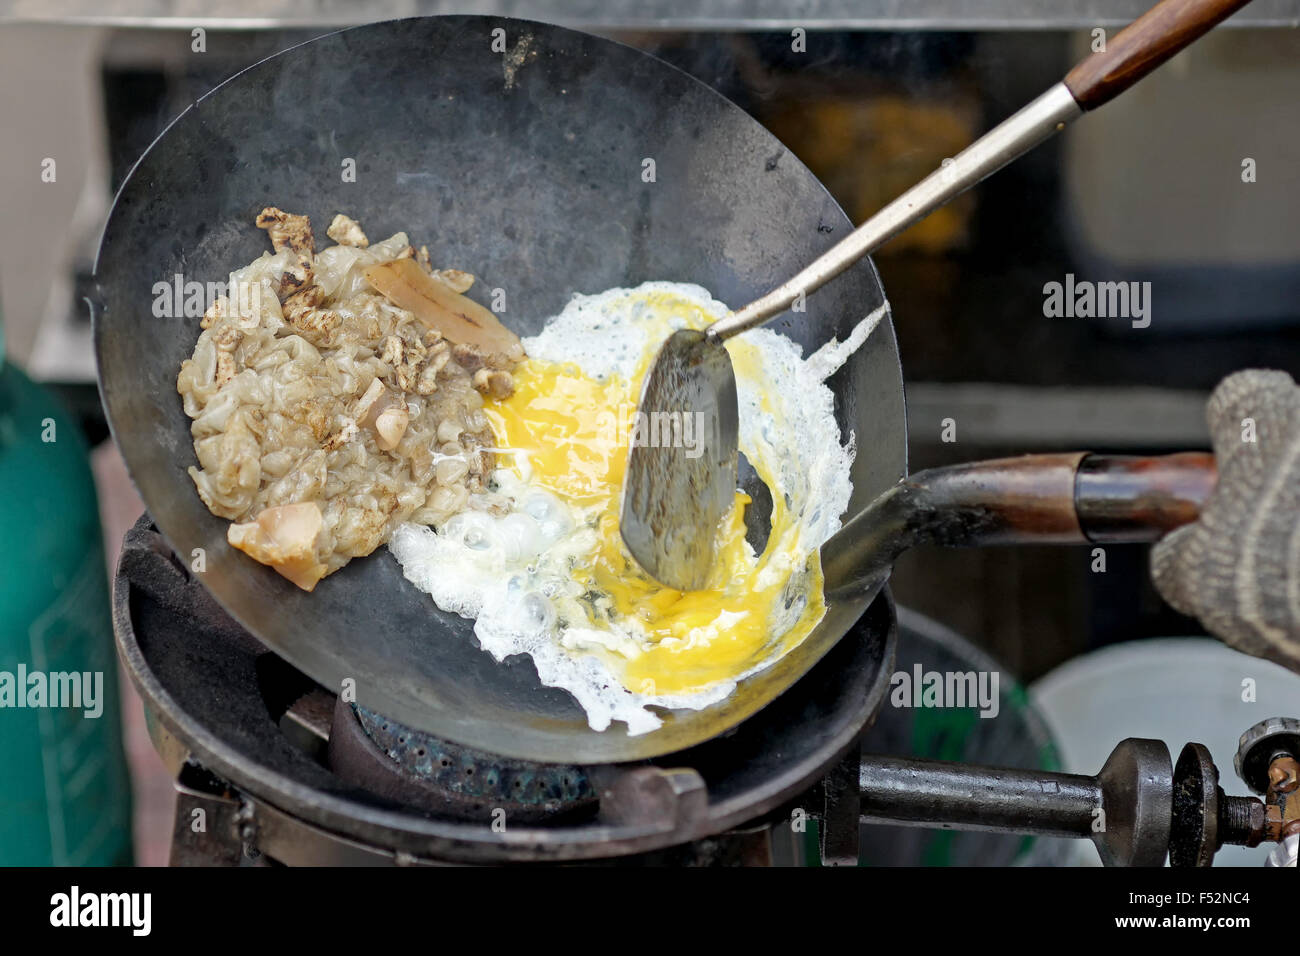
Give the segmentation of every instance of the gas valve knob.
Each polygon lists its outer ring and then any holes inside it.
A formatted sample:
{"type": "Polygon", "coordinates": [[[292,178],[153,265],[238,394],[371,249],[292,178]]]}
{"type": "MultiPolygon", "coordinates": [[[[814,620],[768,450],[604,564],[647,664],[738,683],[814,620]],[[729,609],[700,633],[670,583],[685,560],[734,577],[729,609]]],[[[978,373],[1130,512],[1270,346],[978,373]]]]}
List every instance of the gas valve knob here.
{"type": "Polygon", "coordinates": [[[1240,779],[1255,793],[1263,795],[1270,790],[1270,768],[1276,758],[1288,757],[1293,761],[1300,761],[1300,720],[1294,718],[1274,717],[1260,721],[1242,734],[1234,761],[1235,770],[1240,779]]]}

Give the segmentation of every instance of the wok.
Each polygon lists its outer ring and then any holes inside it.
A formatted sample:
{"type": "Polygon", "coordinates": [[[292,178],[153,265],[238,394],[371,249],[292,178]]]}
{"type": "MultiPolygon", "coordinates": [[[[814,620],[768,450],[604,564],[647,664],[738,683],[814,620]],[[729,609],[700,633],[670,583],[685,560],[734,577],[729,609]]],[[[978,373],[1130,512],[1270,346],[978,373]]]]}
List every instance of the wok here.
{"type": "MultiPolygon", "coordinates": [[[[203,548],[206,570],[196,575],[224,608],[264,644],[329,689],[351,678],[360,704],[431,734],[508,756],[563,762],[616,762],[677,751],[722,733],[762,707],[816,662],[859,617],[875,593],[838,600],[805,645],[708,710],[671,712],[657,732],[629,738],[620,723],[597,734],[568,693],[540,685],[530,658],[514,657],[500,664],[477,646],[470,621],[440,611],[405,579],[387,548],[351,563],[307,593],[226,545],[226,522],[207,512],[184,469],[195,463],[189,426],[174,383],[198,336],[197,318],[155,318],[152,308],[155,282],[219,280],[268,248],[253,219],[268,204],[311,216],[319,234],[336,211],[354,216],[373,238],[404,229],[443,266],[467,269],[480,278],[470,295],[506,289],[505,322],[522,335],[535,333],[572,295],[659,279],[699,283],[727,303],[752,299],[794,261],[814,257],[851,226],[816,178],[753,119],[704,85],[653,57],[617,43],[550,25],[488,17],[433,17],[363,26],[315,39],[244,70],[197,101],[165,130],[134,168],[116,198],[97,256],[94,327],[101,393],[115,439],[157,528],[183,562],[203,548]],[[517,63],[492,49],[495,29],[503,29],[509,50],[524,50],[517,63]],[[643,159],[655,159],[655,183],[642,182],[643,159]],[[356,160],[355,183],[341,176],[345,159],[356,160]]],[[[906,469],[901,375],[892,330],[885,324],[832,381],[842,433],[855,432],[862,449],[853,469],[854,512],[898,480],[906,469]]],[[[809,349],[848,332],[884,298],[875,268],[865,260],[811,307],[797,328],[777,326],[809,349]]]]}
{"type": "MultiPolygon", "coordinates": [[[[827,545],[828,611],[819,628],[801,645],[708,710],[667,712],[661,730],[630,738],[619,723],[597,734],[568,693],[541,685],[528,657],[498,663],[476,645],[470,621],[440,611],[405,579],[386,548],[350,564],[307,593],[226,545],[226,522],[207,512],[184,469],[195,463],[189,427],[174,383],[198,336],[197,318],[155,318],[155,283],[220,280],[267,248],[253,217],[267,204],[310,215],[319,228],[340,210],[359,220],[372,238],[404,229],[443,266],[467,269],[480,278],[473,291],[506,289],[504,321],[522,335],[532,334],[573,295],[660,279],[698,283],[729,304],[752,301],[795,263],[812,260],[850,230],[850,223],[811,173],[746,113],[680,71],[627,46],[566,29],[514,19],[456,16],[380,23],[320,37],[248,68],[201,98],[169,126],[137,164],[117,195],[97,256],[92,307],[101,394],[115,439],[154,522],[180,560],[191,564],[202,548],[201,580],[218,602],[262,643],[328,688],[354,687],[358,703],[428,733],[505,756],[569,763],[625,762],[677,751],[721,734],[760,709],[811,668],[855,622],[885,584],[890,556],[914,541],[1084,540],[1089,521],[1138,537],[1193,515],[1205,481],[1183,494],[1184,469],[1156,467],[1163,489],[1152,499],[1132,484],[1112,494],[1107,461],[1017,462],[943,476],[906,483],[906,433],[901,373],[892,326],[884,321],[830,382],[841,433],[856,435],[858,453],[852,468],[854,533],[880,537],[879,561],[862,563],[859,550],[827,545]],[[1073,494],[1082,474],[1088,507],[1083,524],[1074,518],[1073,494]],[[654,182],[641,178],[647,157],[656,160],[654,182]],[[512,53],[493,52],[498,28],[512,53]],[[354,161],[355,182],[341,174],[354,161]]],[[[809,350],[850,330],[885,299],[874,265],[864,258],[807,303],[807,313],[774,326],[809,350]]]]}

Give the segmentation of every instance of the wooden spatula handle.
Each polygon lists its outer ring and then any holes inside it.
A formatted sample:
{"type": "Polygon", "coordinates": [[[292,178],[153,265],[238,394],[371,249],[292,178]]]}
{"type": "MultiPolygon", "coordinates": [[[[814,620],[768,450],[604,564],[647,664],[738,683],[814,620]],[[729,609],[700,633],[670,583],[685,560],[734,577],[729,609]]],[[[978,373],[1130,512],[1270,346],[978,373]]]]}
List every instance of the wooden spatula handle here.
{"type": "Polygon", "coordinates": [[[957,547],[1026,544],[1080,544],[1154,541],[1169,531],[1197,519],[1216,482],[1216,460],[1207,453],[1184,453],[1159,457],[1102,456],[1075,452],[1019,456],[929,469],[903,479],[860,512],[823,546],[821,554],[827,595],[861,590],[878,580],[901,553],[921,543],[957,547]]]}
{"type": "Polygon", "coordinates": [[[1111,100],[1236,11],[1245,6],[1251,0],[1163,0],[1106,42],[1105,52],[1093,53],[1076,65],[1063,81],[1081,108],[1090,110],[1111,100]]]}

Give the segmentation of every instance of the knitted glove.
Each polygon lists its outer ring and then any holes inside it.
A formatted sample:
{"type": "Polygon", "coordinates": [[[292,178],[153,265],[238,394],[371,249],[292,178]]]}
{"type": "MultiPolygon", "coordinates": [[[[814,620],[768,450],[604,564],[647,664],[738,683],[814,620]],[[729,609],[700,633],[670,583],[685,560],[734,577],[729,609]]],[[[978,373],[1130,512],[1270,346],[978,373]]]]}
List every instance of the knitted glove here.
{"type": "Polygon", "coordinates": [[[1152,552],[1152,573],[1157,590],[1175,609],[1198,618],[1208,630],[1244,653],[1267,658],[1300,673],[1300,390],[1290,376],[1280,371],[1245,370],[1226,377],[1213,392],[1206,410],[1218,470],[1217,484],[1198,521],[1174,531],[1159,542],[1152,552]]]}

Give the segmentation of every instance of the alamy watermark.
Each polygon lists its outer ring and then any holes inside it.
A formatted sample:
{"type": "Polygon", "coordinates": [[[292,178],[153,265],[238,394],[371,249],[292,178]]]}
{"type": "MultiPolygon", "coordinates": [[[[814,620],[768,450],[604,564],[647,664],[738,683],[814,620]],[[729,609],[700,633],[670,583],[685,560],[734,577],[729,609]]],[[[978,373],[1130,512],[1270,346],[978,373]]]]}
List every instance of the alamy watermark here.
{"type": "Polygon", "coordinates": [[[696,459],[703,454],[707,433],[713,423],[713,416],[699,411],[645,412],[628,403],[622,403],[616,412],[606,409],[597,416],[597,426],[601,439],[611,444],[621,444],[625,441],[630,447],[679,448],[684,450],[687,458],[696,459]]]}
{"type": "Polygon", "coordinates": [[[1100,282],[1076,279],[1073,273],[1067,273],[1064,282],[1050,281],[1043,285],[1043,315],[1050,318],[1129,318],[1133,328],[1144,329],[1151,325],[1151,282],[1126,281],[1100,282]]]}
{"type": "Polygon", "coordinates": [[[86,718],[95,719],[102,715],[104,704],[103,690],[104,676],[103,671],[87,672],[57,672],[29,671],[24,663],[19,663],[16,672],[0,671],[0,708],[58,708],[81,709],[86,718]]]}
{"type": "Polygon", "coordinates": [[[67,893],[54,893],[50,899],[51,910],[49,919],[51,927],[62,928],[93,927],[98,928],[129,928],[134,936],[149,936],[151,931],[151,892],[83,892],[78,885],[72,885],[67,893]]]}
{"type": "Polygon", "coordinates": [[[180,273],[175,273],[170,281],[161,279],[152,286],[152,315],[157,318],[202,318],[218,299],[226,299],[234,315],[246,318],[255,326],[260,322],[262,298],[266,291],[262,282],[240,282],[232,283],[221,281],[200,282],[196,280],[188,280],[180,273]]]}
{"type": "Polygon", "coordinates": [[[925,670],[918,662],[910,671],[897,671],[890,678],[890,702],[894,707],[905,708],[978,708],[980,718],[996,718],[1000,710],[999,675],[996,671],[939,672],[925,670]]]}

